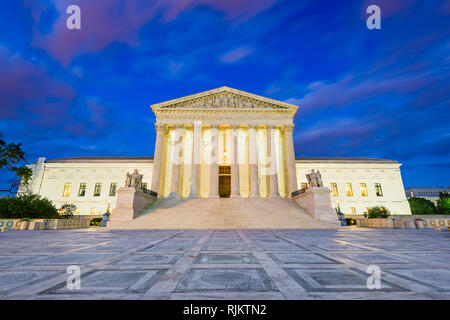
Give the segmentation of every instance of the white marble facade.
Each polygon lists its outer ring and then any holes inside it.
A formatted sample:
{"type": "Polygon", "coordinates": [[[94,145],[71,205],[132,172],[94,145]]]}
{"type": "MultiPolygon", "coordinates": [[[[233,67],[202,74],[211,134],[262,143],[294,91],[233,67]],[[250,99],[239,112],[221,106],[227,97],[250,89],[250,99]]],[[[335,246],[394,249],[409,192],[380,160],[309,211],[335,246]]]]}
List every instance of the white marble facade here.
{"type": "Polygon", "coordinates": [[[406,199],[398,162],[389,160],[360,158],[295,158],[293,139],[293,117],[297,110],[296,106],[226,87],[222,87],[197,94],[153,105],[152,109],[156,116],[156,132],[155,157],[123,157],[67,158],[46,161],[43,157],[33,166],[34,175],[30,186],[33,192],[38,193],[52,200],[58,207],[65,203],[74,203],[79,209],[79,214],[100,214],[115,207],[116,195],[110,192],[111,184],[116,184],[117,189],[124,185],[126,173],[137,169],[144,175],[143,181],[149,189],[158,193],[158,197],[203,198],[212,198],[226,195],[232,197],[290,197],[291,193],[301,188],[306,181],[305,174],[314,169],[320,169],[325,187],[332,188],[332,207],[339,206],[342,212],[348,214],[362,214],[368,206],[383,205],[396,214],[411,214],[406,199]],[[79,195],[84,183],[87,188],[83,195],[79,195]],[[352,194],[347,194],[348,184],[352,186],[352,194]]]}

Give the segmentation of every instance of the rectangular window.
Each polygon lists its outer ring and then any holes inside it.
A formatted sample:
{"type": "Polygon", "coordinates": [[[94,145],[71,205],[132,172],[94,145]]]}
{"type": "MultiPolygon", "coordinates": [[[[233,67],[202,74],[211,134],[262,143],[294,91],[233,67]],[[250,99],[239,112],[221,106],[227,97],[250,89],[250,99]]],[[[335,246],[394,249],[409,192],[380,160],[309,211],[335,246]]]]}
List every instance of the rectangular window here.
{"type": "Polygon", "coordinates": [[[346,183],[346,196],[351,197],[353,197],[353,192],[351,183],[346,183]]]}
{"type": "Polygon", "coordinates": [[[351,212],[352,214],[356,214],[356,208],[355,207],[351,207],[351,212]]]}
{"type": "Polygon", "coordinates": [[[63,191],[63,197],[69,197],[70,195],[70,193],[71,183],[65,183],[63,191]]]}
{"type": "Polygon", "coordinates": [[[90,210],[90,214],[96,214],[96,208],[91,208],[90,210]]]}
{"type": "Polygon", "coordinates": [[[379,183],[375,183],[375,186],[376,194],[378,197],[382,197],[383,196],[382,187],[381,189],[381,184],[379,183]]]}
{"type": "Polygon", "coordinates": [[[367,187],[365,183],[361,183],[360,186],[361,196],[366,197],[368,196],[368,192],[367,187]]]}
{"type": "Polygon", "coordinates": [[[301,183],[301,189],[303,190],[307,190],[308,186],[307,187],[307,183],[301,183]]]}
{"type": "Polygon", "coordinates": [[[109,192],[109,196],[114,196],[116,195],[117,183],[111,183],[109,192]]]}
{"type": "Polygon", "coordinates": [[[338,191],[337,184],[335,183],[331,183],[331,186],[332,196],[337,197],[338,195],[338,191]]]}
{"type": "Polygon", "coordinates": [[[84,197],[86,192],[86,183],[80,183],[79,191],[78,196],[80,197],[84,197]]]}
{"type": "Polygon", "coordinates": [[[101,190],[101,183],[96,183],[95,186],[94,193],[94,197],[100,196],[101,190]]]}

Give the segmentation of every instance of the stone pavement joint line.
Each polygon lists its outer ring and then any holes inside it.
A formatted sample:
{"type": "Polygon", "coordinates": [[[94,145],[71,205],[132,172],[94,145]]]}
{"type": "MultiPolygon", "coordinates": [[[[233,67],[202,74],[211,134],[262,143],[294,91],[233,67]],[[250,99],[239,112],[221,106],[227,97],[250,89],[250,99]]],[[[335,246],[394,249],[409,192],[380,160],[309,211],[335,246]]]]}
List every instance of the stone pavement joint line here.
{"type": "Polygon", "coordinates": [[[0,234],[0,299],[236,299],[450,299],[450,250],[448,246],[450,233],[430,230],[403,230],[348,228],[322,230],[290,229],[142,230],[110,230],[92,229],[45,231],[11,231],[0,234]],[[69,265],[79,266],[81,271],[81,289],[70,290],[66,285],[69,275],[66,271],[69,265]],[[368,279],[367,266],[376,265],[381,269],[381,289],[368,289],[366,284],[368,279]]]}

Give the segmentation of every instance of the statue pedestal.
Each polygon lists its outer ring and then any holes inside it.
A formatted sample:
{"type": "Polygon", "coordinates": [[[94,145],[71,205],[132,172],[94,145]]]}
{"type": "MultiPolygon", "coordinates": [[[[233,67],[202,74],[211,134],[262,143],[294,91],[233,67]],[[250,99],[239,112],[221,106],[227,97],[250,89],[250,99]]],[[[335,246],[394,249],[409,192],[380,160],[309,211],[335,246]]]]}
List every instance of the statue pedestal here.
{"type": "Polygon", "coordinates": [[[140,189],[133,187],[123,187],[117,190],[117,202],[116,206],[112,211],[110,216],[109,221],[113,222],[124,221],[128,221],[134,219],[138,214],[140,212],[156,200],[156,197],[149,194],[145,193],[140,189]]]}
{"type": "Polygon", "coordinates": [[[331,205],[331,190],[326,187],[312,187],[314,188],[307,189],[305,193],[296,196],[291,199],[295,202],[314,218],[326,222],[338,225],[340,225],[337,214],[331,205]]]}

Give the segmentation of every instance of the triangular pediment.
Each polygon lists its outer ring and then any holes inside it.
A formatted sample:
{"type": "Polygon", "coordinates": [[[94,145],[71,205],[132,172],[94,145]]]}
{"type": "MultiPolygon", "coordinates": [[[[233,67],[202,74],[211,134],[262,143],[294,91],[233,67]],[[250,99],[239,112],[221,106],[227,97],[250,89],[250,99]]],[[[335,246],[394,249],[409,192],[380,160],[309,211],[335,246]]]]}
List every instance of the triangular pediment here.
{"type": "Polygon", "coordinates": [[[172,100],[152,105],[153,111],[174,110],[237,110],[272,110],[296,112],[298,108],[298,106],[275,100],[243,91],[227,87],[222,87],[215,89],[206,91],[172,100]]]}

